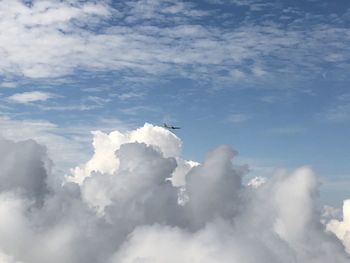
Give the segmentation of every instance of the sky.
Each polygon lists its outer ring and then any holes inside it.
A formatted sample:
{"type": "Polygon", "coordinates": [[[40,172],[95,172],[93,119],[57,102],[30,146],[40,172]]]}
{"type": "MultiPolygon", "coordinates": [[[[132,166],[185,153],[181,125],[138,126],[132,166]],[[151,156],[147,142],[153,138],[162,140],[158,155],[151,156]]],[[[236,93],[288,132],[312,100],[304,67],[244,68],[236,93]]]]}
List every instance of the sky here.
{"type": "Polygon", "coordinates": [[[161,126],[164,122],[183,127],[175,133],[184,141],[183,154],[187,159],[201,162],[207,151],[221,144],[228,144],[240,153],[239,162],[248,164],[251,170],[250,176],[270,176],[273,171],[281,168],[292,169],[302,165],[310,165],[322,179],[321,199],[323,203],[341,206],[342,200],[350,196],[349,132],[350,108],[349,76],[350,42],[350,4],[347,0],[325,1],[310,0],[300,1],[217,0],[195,1],[149,0],[127,1],[14,1],[2,0],[0,4],[0,125],[3,137],[15,140],[33,138],[47,146],[57,169],[64,171],[86,161],[92,151],[90,130],[106,131],[135,129],[147,122],[161,126]]]}
{"type": "Polygon", "coordinates": [[[78,262],[95,263],[159,263],[166,262],[203,263],[256,262],[257,257],[260,263],[307,263],[350,262],[350,140],[350,76],[350,2],[339,0],[207,0],[197,1],[165,0],[87,1],[59,0],[0,0],[0,263],[78,262]],[[182,127],[178,130],[167,130],[162,123],[182,127]]]}

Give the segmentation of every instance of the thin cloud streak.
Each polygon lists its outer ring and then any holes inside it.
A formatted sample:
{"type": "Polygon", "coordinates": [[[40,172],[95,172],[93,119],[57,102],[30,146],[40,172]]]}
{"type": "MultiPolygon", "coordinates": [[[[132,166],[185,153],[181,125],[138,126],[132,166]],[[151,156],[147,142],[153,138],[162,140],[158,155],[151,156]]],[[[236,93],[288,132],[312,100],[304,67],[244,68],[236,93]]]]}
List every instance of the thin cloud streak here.
{"type": "Polygon", "coordinates": [[[56,94],[51,93],[47,92],[36,91],[33,91],[29,92],[17,93],[12,95],[7,98],[9,100],[16,103],[21,103],[25,104],[35,102],[40,102],[47,101],[47,100],[60,97],[56,94]]]}
{"type": "Polygon", "coordinates": [[[273,128],[269,129],[266,133],[268,134],[275,135],[295,135],[305,133],[307,130],[307,128],[303,127],[294,126],[290,126],[288,127],[281,127],[273,128]]]}
{"type": "Polygon", "coordinates": [[[227,117],[226,120],[229,123],[236,124],[243,123],[249,121],[252,117],[250,115],[242,113],[234,113],[236,114],[232,114],[227,117]]]}
{"type": "Polygon", "coordinates": [[[344,123],[350,120],[350,95],[349,93],[345,93],[335,98],[333,105],[329,106],[324,112],[317,115],[317,118],[323,121],[334,123],[344,123]]]}

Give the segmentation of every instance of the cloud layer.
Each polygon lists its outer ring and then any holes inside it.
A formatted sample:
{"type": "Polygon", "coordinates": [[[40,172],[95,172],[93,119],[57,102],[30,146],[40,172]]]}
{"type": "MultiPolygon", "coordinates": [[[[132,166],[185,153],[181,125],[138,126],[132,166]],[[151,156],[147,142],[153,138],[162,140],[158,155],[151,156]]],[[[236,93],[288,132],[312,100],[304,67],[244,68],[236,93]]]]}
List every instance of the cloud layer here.
{"type": "Polygon", "coordinates": [[[329,65],[326,72],[341,71],[348,68],[348,44],[350,40],[345,26],[346,14],[325,14],[321,15],[304,12],[296,7],[286,6],[269,1],[265,4],[257,1],[211,1],[211,9],[201,7],[198,3],[168,0],[132,0],[115,3],[111,1],[35,1],[5,0],[0,2],[0,54],[2,58],[0,65],[0,74],[7,77],[22,76],[31,79],[68,76],[76,72],[96,71],[120,73],[126,78],[161,75],[166,76],[180,76],[193,79],[212,80],[219,78],[223,81],[247,80],[264,77],[270,78],[276,74],[283,74],[292,79],[291,73],[296,72],[305,78],[310,74],[319,76],[325,73],[324,65],[329,65]],[[244,16],[234,17],[225,9],[243,12],[244,16]],[[259,16],[256,22],[251,12],[261,12],[267,16],[259,16]]]}
{"type": "Polygon", "coordinates": [[[95,153],[90,161],[82,165],[69,176],[70,180],[62,180],[53,174],[44,148],[33,141],[15,143],[1,139],[0,163],[3,168],[0,174],[0,258],[4,263],[79,262],[109,263],[164,262],[229,262],[236,261],[245,263],[256,262],[288,262],[309,263],[348,262],[349,258],[341,242],[320,223],[320,214],[316,206],[318,182],[310,168],[302,167],[293,172],[282,172],[253,187],[241,183],[247,169],[232,164],[237,153],[228,146],[220,146],[208,153],[202,163],[181,169],[183,184],[176,185],[174,178],[176,170],[187,161],[181,159],[181,140],[163,128],[147,124],[139,129],[124,133],[116,131],[109,134],[94,132],[95,153]],[[104,161],[112,162],[111,168],[104,161]]]}

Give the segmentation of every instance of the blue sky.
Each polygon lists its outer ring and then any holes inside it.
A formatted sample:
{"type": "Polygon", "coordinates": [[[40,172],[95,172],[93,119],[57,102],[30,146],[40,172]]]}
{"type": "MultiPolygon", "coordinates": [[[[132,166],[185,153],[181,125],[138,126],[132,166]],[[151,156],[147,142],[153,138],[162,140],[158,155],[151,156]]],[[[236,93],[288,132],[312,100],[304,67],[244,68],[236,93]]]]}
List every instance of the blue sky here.
{"type": "Polygon", "coordinates": [[[339,205],[342,199],[350,196],[350,141],[350,92],[349,88],[350,50],[350,2],[343,0],[326,1],[316,0],[293,1],[219,0],[193,1],[153,0],[107,1],[17,1],[4,0],[0,2],[0,95],[0,127],[4,136],[14,139],[33,138],[48,145],[57,166],[65,169],[86,159],[90,151],[91,130],[124,130],[142,126],[145,121],[160,125],[165,122],[183,127],[177,134],[184,142],[184,157],[200,161],[207,150],[221,144],[228,144],[240,152],[239,163],[249,163],[252,171],[251,176],[260,175],[267,176],[278,167],[290,169],[306,164],[312,166],[323,182],[321,197],[323,202],[339,205]]]}

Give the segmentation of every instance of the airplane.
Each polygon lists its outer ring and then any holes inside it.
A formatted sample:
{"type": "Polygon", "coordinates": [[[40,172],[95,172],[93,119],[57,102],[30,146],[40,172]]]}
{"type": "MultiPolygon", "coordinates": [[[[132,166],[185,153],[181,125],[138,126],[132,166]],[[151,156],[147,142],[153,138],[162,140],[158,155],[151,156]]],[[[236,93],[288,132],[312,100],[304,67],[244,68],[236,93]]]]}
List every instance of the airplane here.
{"type": "Polygon", "coordinates": [[[164,122],[163,127],[170,130],[181,129],[180,127],[170,126],[169,126],[165,123],[164,122]]]}

